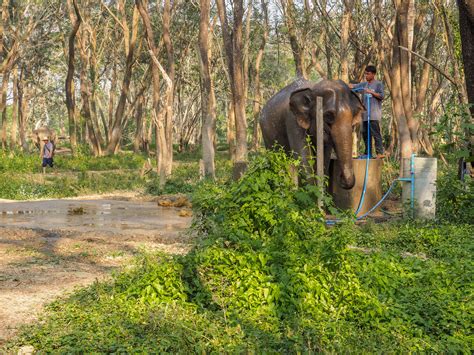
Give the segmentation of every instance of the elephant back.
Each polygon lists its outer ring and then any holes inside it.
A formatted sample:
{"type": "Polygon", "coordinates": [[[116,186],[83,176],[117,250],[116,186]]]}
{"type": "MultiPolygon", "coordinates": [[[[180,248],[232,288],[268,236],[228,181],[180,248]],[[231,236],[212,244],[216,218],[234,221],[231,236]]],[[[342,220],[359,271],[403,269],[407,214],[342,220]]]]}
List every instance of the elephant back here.
{"type": "Polygon", "coordinates": [[[316,84],[316,82],[307,80],[302,78],[299,78],[294,81],[285,87],[280,90],[270,98],[264,106],[261,112],[260,118],[260,122],[264,124],[268,120],[274,121],[276,116],[281,115],[285,116],[292,113],[289,109],[289,102],[291,94],[295,91],[301,89],[310,88],[316,84]]]}

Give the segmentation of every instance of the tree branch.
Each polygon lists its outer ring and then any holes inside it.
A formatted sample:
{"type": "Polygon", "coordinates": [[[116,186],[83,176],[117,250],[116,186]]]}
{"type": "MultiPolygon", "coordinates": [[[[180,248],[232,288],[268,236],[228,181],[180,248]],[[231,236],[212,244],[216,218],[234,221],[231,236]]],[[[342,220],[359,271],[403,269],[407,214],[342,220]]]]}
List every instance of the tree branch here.
{"type": "Polygon", "coordinates": [[[401,46],[398,47],[409,52],[418,57],[430,65],[453,84],[457,87],[457,85],[456,81],[447,74],[440,68],[434,63],[428,59],[421,55],[405,47],[401,46]]]}

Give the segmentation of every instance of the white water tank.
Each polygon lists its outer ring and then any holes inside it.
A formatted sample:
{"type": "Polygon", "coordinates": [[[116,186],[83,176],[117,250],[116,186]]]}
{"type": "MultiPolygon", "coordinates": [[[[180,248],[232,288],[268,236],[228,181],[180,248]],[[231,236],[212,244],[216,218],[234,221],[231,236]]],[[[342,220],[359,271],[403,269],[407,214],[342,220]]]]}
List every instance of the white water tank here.
{"type": "MultiPolygon", "coordinates": [[[[437,158],[415,157],[414,160],[414,217],[424,219],[434,219],[436,211],[436,191],[437,169],[437,158]]],[[[411,182],[404,181],[402,189],[402,200],[404,204],[410,204],[411,198],[411,182]]],[[[410,178],[410,173],[411,159],[403,159],[403,178],[410,178]]]]}

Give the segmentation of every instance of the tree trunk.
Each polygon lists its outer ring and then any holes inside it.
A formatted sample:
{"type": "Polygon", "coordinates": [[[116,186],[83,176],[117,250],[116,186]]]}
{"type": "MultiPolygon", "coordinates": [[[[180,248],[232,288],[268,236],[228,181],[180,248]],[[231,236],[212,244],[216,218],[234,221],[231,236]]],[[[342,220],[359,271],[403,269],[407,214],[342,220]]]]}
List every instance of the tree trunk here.
{"type": "Polygon", "coordinates": [[[295,18],[296,16],[295,11],[295,6],[292,0],[282,0],[281,3],[284,14],[284,19],[288,30],[288,34],[291,48],[294,60],[296,72],[297,77],[301,77],[306,78],[306,70],[304,62],[304,49],[299,40],[297,34],[296,29],[295,18]]]}
{"type": "Polygon", "coordinates": [[[227,126],[226,124],[227,132],[227,142],[229,146],[229,156],[231,161],[234,162],[236,161],[235,152],[236,154],[236,149],[235,126],[235,114],[233,102],[232,97],[228,97],[227,108],[227,126]]]}
{"type": "MultiPolygon", "coordinates": [[[[76,134],[77,122],[75,109],[74,88],[73,77],[75,68],[74,64],[75,48],[74,44],[76,35],[78,31],[82,20],[79,11],[76,0],[72,0],[76,18],[73,24],[73,28],[69,36],[69,49],[68,68],[65,86],[66,96],[66,103],[68,114],[69,126],[69,130],[70,140],[72,152],[74,155],[77,148],[77,132],[76,134]]],[[[69,10],[72,14],[72,10],[70,4],[70,0],[68,0],[69,10]]]]}
{"type": "Polygon", "coordinates": [[[94,121],[91,111],[91,91],[89,79],[87,76],[87,70],[90,66],[89,63],[90,53],[87,53],[87,39],[85,30],[83,30],[78,32],[78,39],[80,50],[81,65],[80,78],[80,88],[82,104],[81,115],[84,120],[86,125],[87,135],[91,144],[94,156],[102,156],[102,151],[97,132],[98,128],[94,121]]]}
{"type": "MultiPolygon", "coordinates": [[[[418,115],[423,111],[427,90],[429,86],[430,78],[431,66],[428,62],[424,62],[422,71],[418,86],[419,89],[417,91],[418,93],[416,97],[416,105],[415,114],[418,115]]],[[[428,40],[425,52],[425,58],[429,58],[433,55],[438,21],[438,15],[434,12],[431,24],[430,31],[428,36],[428,40]]]]}
{"type": "Polygon", "coordinates": [[[145,96],[141,95],[137,100],[137,107],[135,113],[136,131],[133,143],[133,149],[136,154],[144,147],[144,125],[145,123],[143,117],[143,107],[145,103],[145,96]]]}
{"type": "Polygon", "coordinates": [[[174,94],[175,74],[174,51],[171,39],[170,32],[171,10],[170,0],[165,0],[164,4],[163,19],[163,41],[165,45],[167,56],[167,74],[169,78],[165,107],[165,122],[166,140],[167,150],[166,148],[165,164],[166,176],[170,176],[172,172],[173,154],[173,112],[174,94]]]}
{"type": "Polygon", "coordinates": [[[251,39],[250,40],[251,26],[251,21],[253,8],[252,6],[253,0],[249,0],[247,6],[247,13],[245,27],[245,37],[243,57],[243,72],[244,86],[245,102],[247,102],[248,92],[250,79],[249,74],[250,45],[251,39]]]}
{"type": "MultiPolygon", "coordinates": [[[[410,53],[407,51],[400,51],[400,68],[401,94],[403,103],[403,107],[412,143],[412,149],[415,154],[418,150],[418,131],[419,125],[417,121],[413,116],[411,102],[412,104],[411,96],[410,59],[410,53]]],[[[412,0],[397,0],[398,4],[397,9],[397,16],[398,26],[396,26],[397,30],[399,45],[410,49],[409,37],[410,39],[409,20],[409,9],[412,0]]]]}
{"type": "Polygon", "coordinates": [[[18,69],[16,65],[13,70],[13,89],[12,87],[13,95],[12,107],[11,120],[11,132],[10,149],[13,150],[17,147],[18,124],[19,117],[18,116],[18,69]]]}
{"type": "Polygon", "coordinates": [[[341,72],[340,79],[347,83],[349,82],[349,60],[348,56],[349,54],[348,50],[350,25],[351,23],[351,18],[354,5],[353,0],[344,0],[344,13],[342,18],[341,29],[341,72]]]}
{"type": "Polygon", "coordinates": [[[89,67],[90,69],[90,80],[91,86],[90,93],[90,97],[91,117],[97,141],[100,148],[104,145],[104,140],[103,136],[101,132],[99,121],[99,115],[97,102],[96,89],[98,85],[97,80],[97,54],[96,31],[91,31],[89,39],[90,39],[91,51],[89,67]]]}
{"type": "Polygon", "coordinates": [[[154,40],[154,35],[146,4],[141,0],[136,0],[135,2],[143,22],[145,29],[145,33],[150,55],[152,60],[152,71],[153,93],[153,102],[152,117],[155,123],[156,143],[156,150],[157,170],[160,178],[159,183],[160,188],[165,186],[167,175],[167,169],[166,165],[168,156],[168,146],[166,137],[164,112],[160,110],[159,106],[160,102],[160,74],[161,66],[157,59],[157,49],[154,40]]]}
{"type": "Polygon", "coordinates": [[[199,48],[202,82],[201,100],[202,122],[202,153],[204,164],[204,175],[215,180],[215,155],[214,142],[216,131],[216,122],[215,99],[210,66],[210,62],[211,52],[209,44],[209,38],[210,28],[209,24],[210,18],[210,0],[201,0],[200,3],[201,10],[200,15],[199,42],[199,48]]]}
{"type": "Polygon", "coordinates": [[[114,120],[112,125],[109,129],[110,138],[107,147],[107,154],[112,155],[117,153],[120,147],[120,142],[122,138],[124,113],[126,105],[127,98],[129,94],[132,73],[133,65],[135,61],[135,49],[138,32],[138,19],[139,15],[137,7],[135,5],[133,11],[132,30],[131,37],[129,42],[127,58],[126,59],[126,64],[119,101],[116,108],[114,120]]]}
{"type": "Polygon", "coordinates": [[[28,151],[27,135],[26,133],[28,117],[28,102],[29,96],[28,87],[25,78],[26,73],[26,69],[22,68],[20,76],[18,83],[18,105],[19,131],[19,135],[22,149],[24,152],[28,151]]]}
{"type": "Polygon", "coordinates": [[[238,179],[246,169],[247,155],[247,124],[245,112],[245,99],[243,75],[243,50],[242,33],[243,11],[243,0],[233,0],[233,23],[232,36],[230,36],[229,28],[225,8],[224,0],[217,0],[218,11],[222,29],[228,66],[231,73],[231,85],[235,116],[236,134],[236,149],[233,176],[238,179]]]}
{"type": "Polygon", "coordinates": [[[114,119],[114,112],[115,102],[117,87],[118,78],[117,77],[117,66],[115,62],[112,67],[112,75],[110,88],[109,92],[108,107],[108,121],[107,125],[104,125],[106,140],[107,146],[110,141],[111,131],[114,119]]]}
{"type": "MultiPolygon", "coordinates": [[[[474,4],[472,0],[457,0],[459,11],[459,22],[462,46],[462,53],[465,77],[465,82],[467,91],[468,101],[470,104],[471,122],[474,122],[474,4]]],[[[466,128],[465,133],[465,141],[470,153],[470,158],[474,158],[474,136],[472,133],[472,129],[466,128]]],[[[473,163],[471,160],[471,175],[474,175],[473,163]]]]}
{"type": "Polygon", "coordinates": [[[398,127],[398,133],[401,157],[402,158],[410,158],[412,151],[412,142],[405,113],[402,92],[402,85],[401,62],[402,62],[400,46],[400,40],[401,32],[400,27],[403,22],[400,17],[403,17],[402,1],[407,1],[405,0],[395,0],[396,8],[396,19],[393,37],[392,50],[393,50],[392,57],[391,83],[392,103],[394,114],[394,118],[398,127]]]}
{"type": "Polygon", "coordinates": [[[1,94],[0,105],[0,111],[2,115],[1,128],[1,139],[2,149],[4,150],[8,147],[7,138],[7,109],[6,111],[7,105],[7,91],[9,82],[10,72],[10,68],[6,67],[3,73],[2,80],[1,94]]]}
{"type": "Polygon", "coordinates": [[[257,151],[259,147],[259,120],[262,103],[262,95],[260,81],[260,68],[261,62],[263,58],[265,48],[268,35],[268,6],[265,0],[261,0],[262,13],[264,17],[262,41],[259,48],[255,62],[254,90],[253,116],[254,118],[253,132],[252,143],[252,150],[257,151]]]}

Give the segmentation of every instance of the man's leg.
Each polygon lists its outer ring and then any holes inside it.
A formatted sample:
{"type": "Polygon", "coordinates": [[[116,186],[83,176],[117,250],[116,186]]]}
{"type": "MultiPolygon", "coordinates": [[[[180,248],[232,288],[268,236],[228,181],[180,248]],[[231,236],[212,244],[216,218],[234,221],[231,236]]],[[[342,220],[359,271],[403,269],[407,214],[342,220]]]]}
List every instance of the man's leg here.
{"type": "Polygon", "coordinates": [[[384,153],[383,141],[382,139],[379,121],[371,121],[371,134],[373,137],[375,142],[375,146],[376,154],[379,155],[383,155],[384,153]]]}
{"type": "Polygon", "coordinates": [[[362,135],[364,142],[365,146],[364,151],[364,155],[367,155],[368,153],[368,121],[363,121],[362,126],[362,135]]]}

